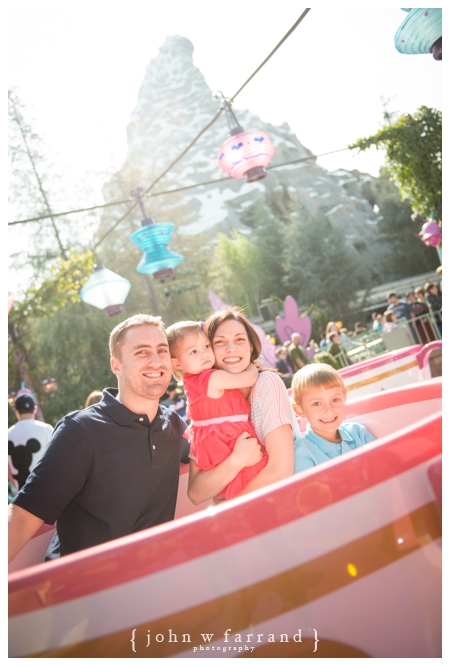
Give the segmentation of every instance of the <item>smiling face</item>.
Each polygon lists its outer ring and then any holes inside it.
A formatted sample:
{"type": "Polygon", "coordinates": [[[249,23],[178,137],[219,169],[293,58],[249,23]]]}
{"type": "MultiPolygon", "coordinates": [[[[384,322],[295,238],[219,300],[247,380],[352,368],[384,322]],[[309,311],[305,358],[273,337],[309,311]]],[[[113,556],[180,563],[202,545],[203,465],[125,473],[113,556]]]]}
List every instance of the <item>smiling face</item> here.
{"type": "Polygon", "coordinates": [[[167,339],[163,330],[156,325],[140,325],[127,330],[116,353],[116,356],[111,358],[111,369],[118,379],[119,392],[118,399],[132,411],[136,413],[143,413],[156,412],[159,399],[165,392],[170,382],[172,375],[172,368],[167,339]],[[150,406],[148,401],[153,401],[154,405],[150,406]]]}
{"type": "Polygon", "coordinates": [[[323,386],[304,388],[301,397],[301,405],[295,404],[295,410],[297,414],[306,418],[314,432],[328,441],[336,443],[341,441],[338,430],[344,418],[345,411],[346,393],[344,389],[340,386],[334,386],[330,388],[323,386]]]}
{"type": "Polygon", "coordinates": [[[240,322],[234,319],[228,319],[218,326],[213,337],[212,342],[216,365],[219,368],[235,374],[246,370],[250,363],[250,359],[253,349],[244,325],[240,322]]]}
{"type": "Polygon", "coordinates": [[[202,332],[194,332],[186,334],[176,343],[174,351],[177,357],[172,357],[172,364],[174,369],[183,373],[187,373],[197,375],[204,371],[213,367],[215,362],[214,354],[208,337],[202,332]]]}

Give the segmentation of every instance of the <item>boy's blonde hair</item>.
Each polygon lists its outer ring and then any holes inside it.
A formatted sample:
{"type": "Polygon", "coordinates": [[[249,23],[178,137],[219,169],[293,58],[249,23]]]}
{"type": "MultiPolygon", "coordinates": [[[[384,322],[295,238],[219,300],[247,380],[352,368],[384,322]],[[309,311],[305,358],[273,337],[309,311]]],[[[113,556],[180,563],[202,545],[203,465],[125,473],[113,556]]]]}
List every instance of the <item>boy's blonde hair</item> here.
{"type": "MultiPolygon", "coordinates": [[[[167,336],[171,358],[175,358],[176,350],[178,343],[186,336],[193,333],[205,333],[202,326],[202,322],[186,321],[180,321],[168,327],[165,332],[167,336]]],[[[182,373],[178,370],[173,369],[172,372],[177,381],[182,380],[182,373]]]]}
{"type": "Polygon", "coordinates": [[[303,367],[295,373],[291,385],[293,401],[295,405],[302,406],[302,398],[304,391],[312,387],[322,387],[326,388],[341,387],[345,395],[348,393],[340,374],[330,365],[323,363],[313,363],[303,367]]]}

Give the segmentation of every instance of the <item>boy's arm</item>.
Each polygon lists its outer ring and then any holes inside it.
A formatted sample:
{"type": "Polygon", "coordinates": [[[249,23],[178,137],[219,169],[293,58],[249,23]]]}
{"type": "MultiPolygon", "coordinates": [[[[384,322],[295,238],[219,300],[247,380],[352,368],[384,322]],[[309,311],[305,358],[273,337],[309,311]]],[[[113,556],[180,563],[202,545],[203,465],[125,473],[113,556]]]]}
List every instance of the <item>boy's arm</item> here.
{"type": "Polygon", "coordinates": [[[229,389],[237,389],[251,387],[255,385],[259,375],[257,368],[252,362],[245,371],[235,374],[230,373],[224,370],[218,370],[210,374],[207,392],[208,397],[215,398],[220,398],[224,390],[229,389]]]}

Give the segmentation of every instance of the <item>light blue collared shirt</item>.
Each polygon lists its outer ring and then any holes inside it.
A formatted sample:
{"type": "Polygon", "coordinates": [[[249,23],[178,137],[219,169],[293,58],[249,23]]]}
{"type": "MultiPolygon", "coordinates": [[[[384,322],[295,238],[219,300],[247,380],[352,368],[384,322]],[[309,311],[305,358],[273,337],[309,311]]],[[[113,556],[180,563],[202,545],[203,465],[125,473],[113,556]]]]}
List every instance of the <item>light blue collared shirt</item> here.
{"type": "Polygon", "coordinates": [[[376,439],[365,427],[357,423],[349,422],[340,424],[339,431],[342,441],[341,443],[332,443],[321,437],[314,432],[308,422],[306,432],[302,437],[299,446],[296,447],[294,452],[295,458],[294,473],[299,472],[332,459],[337,456],[344,454],[376,439]]]}

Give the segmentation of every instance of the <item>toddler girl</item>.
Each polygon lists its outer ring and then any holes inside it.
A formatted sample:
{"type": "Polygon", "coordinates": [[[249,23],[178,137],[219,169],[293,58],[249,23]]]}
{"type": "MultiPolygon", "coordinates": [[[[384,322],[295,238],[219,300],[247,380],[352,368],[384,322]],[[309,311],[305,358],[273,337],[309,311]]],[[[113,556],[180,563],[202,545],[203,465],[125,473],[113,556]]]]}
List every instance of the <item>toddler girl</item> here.
{"type": "MultiPolygon", "coordinates": [[[[233,449],[237,437],[245,431],[251,437],[257,437],[249,420],[249,404],[239,389],[253,386],[258,378],[258,370],[252,362],[244,372],[233,374],[214,368],[215,359],[211,344],[203,329],[202,323],[187,321],[175,323],[166,330],[172,361],[174,376],[179,380],[182,376],[187,400],[187,415],[191,422],[185,434],[188,438],[191,445],[190,455],[201,470],[210,470],[228,457],[233,449]]],[[[255,465],[243,468],[218,496],[222,499],[229,499],[236,496],[260,471],[267,463],[268,456],[262,444],[263,458],[255,465]]]]}

